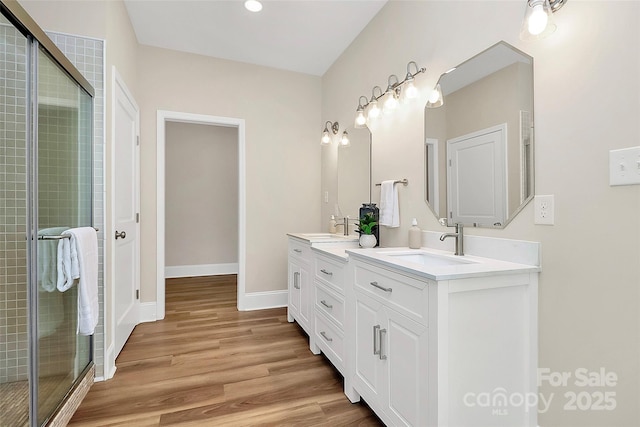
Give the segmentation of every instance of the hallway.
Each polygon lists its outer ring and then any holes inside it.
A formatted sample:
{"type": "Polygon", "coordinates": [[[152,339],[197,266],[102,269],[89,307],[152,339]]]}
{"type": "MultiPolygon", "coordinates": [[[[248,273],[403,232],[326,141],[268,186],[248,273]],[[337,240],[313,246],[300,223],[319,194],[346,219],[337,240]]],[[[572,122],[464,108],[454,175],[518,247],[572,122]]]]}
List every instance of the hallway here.
{"type": "Polygon", "coordinates": [[[69,425],[74,426],[149,426],[170,425],[193,426],[253,426],[257,425],[324,426],[381,426],[380,422],[364,403],[351,404],[342,393],[342,377],[323,356],[314,356],[309,350],[307,337],[297,324],[286,322],[286,308],[244,312],[236,311],[236,275],[166,280],[166,318],[159,322],[138,324],[117,360],[117,372],[111,381],[94,384],[69,425]]]}

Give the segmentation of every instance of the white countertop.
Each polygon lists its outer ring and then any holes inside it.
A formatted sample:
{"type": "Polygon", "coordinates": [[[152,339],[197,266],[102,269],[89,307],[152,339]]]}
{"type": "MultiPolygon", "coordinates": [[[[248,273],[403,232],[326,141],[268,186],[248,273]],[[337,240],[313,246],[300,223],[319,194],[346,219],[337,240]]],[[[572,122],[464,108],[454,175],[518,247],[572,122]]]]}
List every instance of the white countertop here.
{"type": "Polygon", "coordinates": [[[323,246],[312,246],[312,250],[328,256],[332,258],[346,263],[348,260],[348,255],[346,250],[350,248],[340,247],[334,247],[322,245],[323,246]]]}
{"type": "Polygon", "coordinates": [[[358,242],[360,236],[356,235],[351,235],[345,236],[341,234],[321,233],[287,233],[288,236],[296,238],[313,244],[334,243],[358,242]]]}
{"type": "Polygon", "coordinates": [[[348,256],[384,267],[438,281],[443,280],[461,279],[475,277],[483,277],[497,275],[538,272],[542,269],[538,266],[514,263],[501,260],[470,255],[459,257],[449,252],[430,248],[410,249],[406,247],[397,247],[393,248],[346,249],[348,256]],[[443,261],[462,262],[451,265],[432,265],[428,266],[400,259],[391,253],[403,253],[412,254],[425,253],[443,261]]]}

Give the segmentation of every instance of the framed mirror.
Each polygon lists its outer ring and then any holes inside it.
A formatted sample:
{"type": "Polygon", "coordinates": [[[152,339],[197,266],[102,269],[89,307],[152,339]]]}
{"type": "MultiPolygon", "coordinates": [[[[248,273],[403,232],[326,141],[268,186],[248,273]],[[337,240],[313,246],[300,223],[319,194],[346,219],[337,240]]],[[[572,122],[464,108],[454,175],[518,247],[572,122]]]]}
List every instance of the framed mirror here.
{"type": "Polygon", "coordinates": [[[502,41],[441,75],[436,88],[441,96],[431,98],[424,109],[425,131],[425,200],[437,218],[446,218],[449,225],[461,223],[467,226],[504,228],[532,198],[534,193],[533,86],[533,58],[502,41]]]}
{"type": "Polygon", "coordinates": [[[349,128],[349,135],[350,145],[346,147],[339,146],[337,156],[337,199],[341,217],[348,216],[355,219],[359,218],[359,209],[363,203],[370,203],[371,197],[371,134],[368,128],[349,128]]]}

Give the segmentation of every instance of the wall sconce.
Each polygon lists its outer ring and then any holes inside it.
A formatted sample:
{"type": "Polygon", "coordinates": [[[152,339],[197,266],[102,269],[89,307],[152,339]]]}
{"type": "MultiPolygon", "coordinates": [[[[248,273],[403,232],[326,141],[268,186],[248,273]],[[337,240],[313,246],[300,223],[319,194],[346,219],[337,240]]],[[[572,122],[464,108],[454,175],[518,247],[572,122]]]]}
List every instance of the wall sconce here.
{"type": "Polygon", "coordinates": [[[330,145],[333,139],[331,132],[335,136],[339,131],[339,124],[336,120],[336,122],[327,121],[323,130],[321,140],[321,145],[330,145]]]}
{"type": "Polygon", "coordinates": [[[378,105],[378,99],[385,97],[383,108],[385,114],[389,114],[398,107],[400,96],[404,96],[405,102],[417,98],[419,94],[417,89],[414,84],[415,76],[426,71],[426,68],[419,68],[414,61],[410,61],[407,65],[407,75],[403,81],[399,81],[398,77],[393,74],[389,76],[387,89],[384,93],[379,86],[374,86],[372,90],[372,95],[368,102],[366,96],[360,96],[358,106],[356,111],[355,126],[357,128],[365,127],[366,123],[377,118],[380,114],[380,109],[378,105]],[[415,68],[415,72],[410,71],[412,64],[415,68]],[[361,103],[364,97],[365,103],[361,103]],[[377,87],[379,94],[376,94],[377,87]]]}
{"type": "Polygon", "coordinates": [[[565,4],[567,0],[527,0],[525,15],[521,26],[520,37],[521,40],[531,40],[543,38],[551,34],[556,30],[556,26],[553,21],[552,14],[557,11],[565,4]]]}

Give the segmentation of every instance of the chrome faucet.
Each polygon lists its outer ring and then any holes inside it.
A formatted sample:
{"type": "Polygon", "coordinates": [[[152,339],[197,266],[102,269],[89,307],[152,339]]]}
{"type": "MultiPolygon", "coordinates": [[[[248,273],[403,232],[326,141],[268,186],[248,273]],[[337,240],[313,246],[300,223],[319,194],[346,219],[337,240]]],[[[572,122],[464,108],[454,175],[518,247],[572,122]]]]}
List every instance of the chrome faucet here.
{"type": "Polygon", "coordinates": [[[343,234],[344,236],[348,236],[349,234],[349,227],[348,218],[346,217],[344,217],[342,223],[338,223],[337,222],[336,227],[341,226],[343,227],[343,234]]]}
{"type": "Polygon", "coordinates": [[[463,237],[463,224],[459,223],[455,223],[455,233],[443,233],[440,237],[440,241],[444,241],[447,237],[455,237],[455,250],[454,255],[460,256],[464,256],[463,237]]]}

